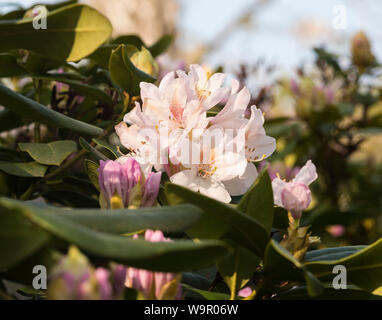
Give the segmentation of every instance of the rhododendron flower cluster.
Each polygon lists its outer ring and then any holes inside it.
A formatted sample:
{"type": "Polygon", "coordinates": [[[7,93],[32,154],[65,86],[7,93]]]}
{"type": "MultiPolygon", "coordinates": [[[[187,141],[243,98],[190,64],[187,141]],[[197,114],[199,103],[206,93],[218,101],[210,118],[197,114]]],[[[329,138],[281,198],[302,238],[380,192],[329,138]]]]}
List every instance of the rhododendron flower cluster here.
{"type": "Polygon", "coordinates": [[[272,154],[275,149],[275,139],[266,135],[263,125],[264,119],[262,112],[255,106],[251,106],[250,119],[244,115],[251,97],[246,86],[240,89],[238,81],[232,79],[231,88],[224,87],[225,74],[221,73],[210,74],[199,65],[191,65],[189,74],[181,70],[168,73],[161,81],[158,87],[150,83],[140,82],[142,104],[136,102],[135,108],[125,115],[124,121],[115,127],[117,133],[123,146],[130,150],[129,156],[135,158],[145,171],[151,171],[152,166],[159,171],[165,171],[172,182],[202,193],[206,195],[224,202],[231,202],[231,197],[244,194],[257,176],[257,170],[253,162],[262,160],[272,154]],[[210,110],[217,106],[222,106],[221,111],[217,113],[210,110]]]}

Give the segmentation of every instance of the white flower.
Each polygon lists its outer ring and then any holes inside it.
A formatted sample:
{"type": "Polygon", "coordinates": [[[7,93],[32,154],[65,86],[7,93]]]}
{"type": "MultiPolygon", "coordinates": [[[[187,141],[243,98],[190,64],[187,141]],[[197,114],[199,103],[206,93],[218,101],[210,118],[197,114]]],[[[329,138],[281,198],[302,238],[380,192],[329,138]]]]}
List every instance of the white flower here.
{"type": "Polygon", "coordinates": [[[187,75],[184,71],[178,70],[177,73],[180,78],[184,79],[187,85],[187,94],[189,99],[194,100],[199,100],[201,109],[204,111],[206,111],[218,104],[219,104],[229,91],[229,89],[222,87],[225,78],[225,74],[221,73],[209,74],[201,65],[192,64],[190,67],[190,71],[187,75]]]}
{"type": "Polygon", "coordinates": [[[247,166],[247,162],[245,158],[237,153],[227,152],[223,152],[222,144],[220,146],[210,149],[205,149],[201,156],[201,160],[199,164],[191,164],[186,168],[170,177],[171,182],[181,185],[197,192],[197,191],[212,198],[228,203],[231,201],[230,195],[225,186],[224,181],[228,181],[238,176],[242,176],[244,173],[247,166]]]}
{"type": "Polygon", "coordinates": [[[275,151],[276,147],[276,140],[272,137],[266,135],[263,125],[264,123],[264,118],[261,110],[260,110],[255,106],[251,106],[251,114],[250,118],[245,127],[245,146],[246,156],[249,161],[259,161],[264,159],[271,155],[275,151]]]}
{"type": "Polygon", "coordinates": [[[263,127],[264,118],[260,110],[252,106],[250,119],[245,118],[244,114],[250,100],[249,90],[244,87],[239,92],[239,81],[232,80],[231,89],[222,87],[225,75],[221,73],[210,75],[202,66],[192,65],[188,74],[180,70],[168,73],[161,81],[159,86],[145,82],[140,83],[142,104],[136,102],[135,108],[125,115],[124,122],[114,127],[122,145],[130,150],[128,157],[134,157],[141,166],[150,171],[153,165],[156,170],[166,171],[171,181],[224,202],[230,202],[231,196],[244,194],[257,177],[257,169],[250,161],[257,161],[270,155],[275,149],[275,139],[267,136],[263,127]],[[226,102],[222,110],[214,117],[207,117],[207,110],[224,101],[226,102]],[[210,133],[215,130],[223,132],[220,139],[210,133]]]}

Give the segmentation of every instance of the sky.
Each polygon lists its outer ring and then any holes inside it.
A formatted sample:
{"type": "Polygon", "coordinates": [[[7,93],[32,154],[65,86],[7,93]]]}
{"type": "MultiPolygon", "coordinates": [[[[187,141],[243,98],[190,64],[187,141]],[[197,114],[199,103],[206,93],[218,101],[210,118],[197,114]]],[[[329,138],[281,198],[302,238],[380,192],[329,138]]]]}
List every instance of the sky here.
{"type": "MultiPolygon", "coordinates": [[[[317,1],[295,0],[179,0],[180,14],[177,24],[182,33],[181,44],[186,48],[198,44],[213,44],[217,37],[221,40],[205,57],[205,62],[212,66],[223,65],[228,67],[242,63],[255,61],[261,57],[271,64],[275,63],[284,68],[289,69],[302,63],[311,61],[313,56],[310,48],[315,45],[326,43],[330,48],[339,53],[349,54],[349,42],[352,35],[359,30],[364,30],[371,40],[374,52],[378,57],[382,59],[382,0],[323,0],[317,1]],[[252,6],[256,6],[246,24],[239,28],[233,28],[232,23],[252,6]]],[[[27,6],[37,2],[51,3],[55,0],[0,0],[0,3],[18,3],[27,6]]]]}

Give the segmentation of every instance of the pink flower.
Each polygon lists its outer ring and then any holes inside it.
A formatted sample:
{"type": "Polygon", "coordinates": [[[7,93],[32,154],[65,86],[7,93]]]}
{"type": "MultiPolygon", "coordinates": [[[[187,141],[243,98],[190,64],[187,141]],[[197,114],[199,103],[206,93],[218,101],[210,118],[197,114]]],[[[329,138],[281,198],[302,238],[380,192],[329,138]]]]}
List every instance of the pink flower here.
{"type": "Polygon", "coordinates": [[[286,182],[277,177],[272,181],[272,185],[274,197],[274,201],[276,205],[283,207],[287,210],[290,211],[295,219],[299,219],[301,216],[303,210],[307,209],[311,202],[311,194],[309,186],[317,177],[316,168],[310,159],[301,169],[294,179],[290,182],[286,182]]]}
{"type": "Polygon", "coordinates": [[[251,295],[253,291],[250,287],[245,287],[238,292],[238,296],[246,298],[247,297],[251,295]]]}
{"type": "MultiPolygon", "coordinates": [[[[182,294],[180,283],[180,274],[158,272],[154,272],[142,269],[131,268],[127,269],[126,281],[125,282],[126,287],[134,288],[142,294],[145,299],[154,299],[158,300],[165,299],[167,300],[172,299],[180,299],[182,294]]],[[[163,242],[172,241],[169,239],[164,237],[163,233],[160,231],[146,230],[144,237],[146,241],[157,242],[163,242]]],[[[135,235],[134,238],[137,239],[139,235],[135,235]]]]}
{"type": "Polygon", "coordinates": [[[106,161],[100,161],[99,176],[99,183],[102,195],[104,196],[108,208],[112,208],[112,198],[117,195],[121,201],[122,207],[128,207],[134,201],[140,200],[140,206],[145,207],[153,206],[158,195],[161,177],[161,173],[156,173],[152,172],[148,174],[146,181],[139,164],[135,159],[130,157],[126,159],[123,164],[117,161],[108,160],[106,161]],[[134,188],[139,188],[140,199],[133,198],[132,195],[136,196],[137,192],[133,192],[134,188]]]}
{"type": "Polygon", "coordinates": [[[333,225],[328,227],[328,231],[332,236],[336,238],[340,237],[345,234],[346,230],[346,228],[342,225],[336,224],[338,225],[333,225]]]}

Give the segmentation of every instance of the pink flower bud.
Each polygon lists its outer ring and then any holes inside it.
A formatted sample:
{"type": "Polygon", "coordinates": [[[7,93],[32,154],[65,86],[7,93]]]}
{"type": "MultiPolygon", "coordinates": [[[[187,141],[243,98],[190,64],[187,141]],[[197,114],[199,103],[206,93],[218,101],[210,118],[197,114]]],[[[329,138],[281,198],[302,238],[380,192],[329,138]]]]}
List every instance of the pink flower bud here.
{"type": "Polygon", "coordinates": [[[295,182],[291,182],[286,184],[285,188],[282,190],[281,195],[282,203],[284,208],[293,213],[295,213],[294,218],[298,220],[301,216],[301,212],[307,208],[311,202],[311,193],[308,186],[302,183],[295,182]]]}
{"type": "Polygon", "coordinates": [[[112,287],[109,281],[110,273],[109,271],[103,268],[97,268],[94,273],[96,280],[97,280],[100,294],[100,298],[103,300],[111,300],[112,298],[112,287]]]}
{"type": "MultiPolygon", "coordinates": [[[[179,280],[180,276],[179,274],[158,272],[154,272],[146,270],[133,268],[128,268],[125,285],[135,289],[143,295],[145,299],[180,299],[182,294],[179,280]],[[171,290],[166,290],[172,285],[177,286],[175,295],[171,290]]],[[[156,242],[171,241],[170,239],[164,237],[163,233],[160,231],[146,230],[144,237],[146,241],[156,242]]],[[[138,239],[137,234],[133,238],[138,239]]]]}
{"type": "Polygon", "coordinates": [[[154,204],[158,196],[161,178],[161,172],[150,172],[147,177],[144,185],[143,190],[142,207],[152,207],[154,204]]]}
{"type": "Polygon", "coordinates": [[[140,181],[141,177],[141,170],[138,162],[134,158],[129,158],[124,164],[118,163],[120,162],[110,160],[104,161],[100,160],[100,168],[98,169],[99,175],[99,182],[100,188],[108,204],[109,209],[110,207],[110,201],[112,197],[116,195],[120,197],[124,206],[127,207],[129,203],[129,193],[134,186],[140,181]]]}
{"type": "Polygon", "coordinates": [[[299,219],[303,210],[307,209],[311,202],[311,194],[310,190],[308,186],[317,178],[316,168],[313,163],[309,160],[300,170],[292,181],[288,182],[282,180],[278,177],[274,178],[272,182],[272,185],[274,197],[274,201],[276,205],[283,207],[287,210],[290,211],[295,219],[299,219]]]}

